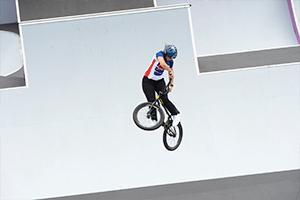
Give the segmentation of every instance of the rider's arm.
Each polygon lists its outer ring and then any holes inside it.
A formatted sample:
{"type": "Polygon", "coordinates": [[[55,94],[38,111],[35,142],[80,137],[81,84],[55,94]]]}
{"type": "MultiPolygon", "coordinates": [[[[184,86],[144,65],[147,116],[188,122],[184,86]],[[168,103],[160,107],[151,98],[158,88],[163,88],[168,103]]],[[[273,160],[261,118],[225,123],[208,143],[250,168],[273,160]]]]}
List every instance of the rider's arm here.
{"type": "Polygon", "coordinates": [[[163,69],[168,71],[169,74],[172,70],[171,69],[167,64],[164,59],[164,57],[161,56],[157,57],[157,58],[160,64],[163,69]]]}
{"type": "Polygon", "coordinates": [[[170,85],[173,85],[174,81],[174,72],[172,67],[171,69],[171,73],[169,73],[169,79],[171,79],[171,81],[170,85]]]}
{"type": "Polygon", "coordinates": [[[171,70],[171,75],[169,72],[169,79],[171,79],[170,85],[169,88],[169,92],[171,92],[173,88],[174,78],[174,72],[172,67],[171,70]]]}
{"type": "Polygon", "coordinates": [[[171,86],[172,85],[173,85],[174,81],[174,75],[173,68],[170,68],[167,64],[164,59],[164,57],[160,56],[156,58],[159,60],[157,61],[159,61],[162,68],[168,71],[169,77],[170,80],[171,78],[171,82],[170,85],[169,89],[170,93],[171,91],[173,87],[173,86],[171,86]]]}

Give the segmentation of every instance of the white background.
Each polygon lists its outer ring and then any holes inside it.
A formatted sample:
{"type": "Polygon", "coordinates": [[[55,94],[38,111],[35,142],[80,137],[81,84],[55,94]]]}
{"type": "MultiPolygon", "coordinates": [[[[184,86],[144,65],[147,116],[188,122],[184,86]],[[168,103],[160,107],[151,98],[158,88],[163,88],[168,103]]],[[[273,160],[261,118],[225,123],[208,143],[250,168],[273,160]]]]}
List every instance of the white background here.
{"type": "Polygon", "coordinates": [[[1,199],[32,199],[79,194],[155,185],[262,173],[295,169],[299,168],[300,113],[299,108],[299,64],[221,73],[197,75],[197,65],[195,61],[187,8],[176,9],[51,23],[46,23],[21,26],[24,42],[28,88],[0,91],[1,181],[1,199]],[[132,112],[135,106],[145,100],[141,87],[142,75],[150,63],[152,56],[164,47],[164,42],[175,44],[179,50],[178,57],[175,61],[175,88],[169,96],[181,112],[184,136],[181,146],[174,152],[167,151],[162,144],[162,129],[151,132],[145,132],[136,127],[132,120],[132,112]]]}

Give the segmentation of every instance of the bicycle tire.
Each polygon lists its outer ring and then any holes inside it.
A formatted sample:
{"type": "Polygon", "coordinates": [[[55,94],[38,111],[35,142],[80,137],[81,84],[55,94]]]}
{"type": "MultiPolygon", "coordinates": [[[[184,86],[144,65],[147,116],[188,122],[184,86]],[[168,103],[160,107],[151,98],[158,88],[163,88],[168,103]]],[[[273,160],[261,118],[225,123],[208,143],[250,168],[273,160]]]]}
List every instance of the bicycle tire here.
{"type": "Polygon", "coordinates": [[[166,149],[170,151],[173,151],[177,149],[181,143],[183,136],[183,129],[181,123],[180,123],[175,127],[176,126],[171,126],[166,130],[165,128],[163,135],[163,143],[166,149]],[[169,131],[175,131],[175,136],[170,136],[172,135],[167,132],[169,131]],[[171,143],[174,143],[174,145],[171,145],[171,143]],[[171,130],[172,129],[174,130],[171,130]]]}
{"type": "Polygon", "coordinates": [[[138,127],[144,130],[149,131],[154,130],[162,126],[164,119],[164,113],[162,109],[158,106],[156,105],[152,105],[152,103],[148,102],[147,102],[139,104],[134,110],[133,113],[133,120],[138,127]],[[149,111],[149,107],[153,107],[156,110],[157,114],[157,123],[153,124],[151,124],[150,120],[145,114],[149,111]]]}

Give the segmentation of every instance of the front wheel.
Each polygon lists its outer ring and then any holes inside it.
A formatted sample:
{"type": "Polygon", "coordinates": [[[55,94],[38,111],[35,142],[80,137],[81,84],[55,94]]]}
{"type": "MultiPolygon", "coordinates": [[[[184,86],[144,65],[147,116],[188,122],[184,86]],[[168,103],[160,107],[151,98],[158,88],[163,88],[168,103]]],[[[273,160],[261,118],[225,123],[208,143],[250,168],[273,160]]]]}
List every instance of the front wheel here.
{"type": "Polygon", "coordinates": [[[181,123],[180,123],[176,126],[171,126],[164,130],[163,137],[163,141],[164,145],[167,150],[172,151],[176,150],[179,146],[182,140],[183,135],[183,131],[181,123]]]}
{"type": "Polygon", "coordinates": [[[152,130],[154,130],[162,126],[164,119],[164,113],[162,109],[158,106],[156,105],[152,105],[152,103],[148,102],[146,102],[139,105],[134,109],[133,114],[133,119],[136,125],[140,128],[147,131],[152,130]]]}

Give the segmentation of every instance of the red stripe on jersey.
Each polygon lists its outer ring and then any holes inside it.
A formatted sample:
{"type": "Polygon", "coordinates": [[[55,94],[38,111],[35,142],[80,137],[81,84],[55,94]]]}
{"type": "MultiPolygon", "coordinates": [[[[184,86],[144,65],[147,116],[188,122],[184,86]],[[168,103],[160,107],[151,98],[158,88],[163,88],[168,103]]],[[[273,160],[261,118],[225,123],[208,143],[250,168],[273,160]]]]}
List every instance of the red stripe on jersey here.
{"type": "Polygon", "coordinates": [[[154,64],[156,60],[154,58],[150,66],[146,72],[145,71],[145,76],[148,77],[154,64]]]}

